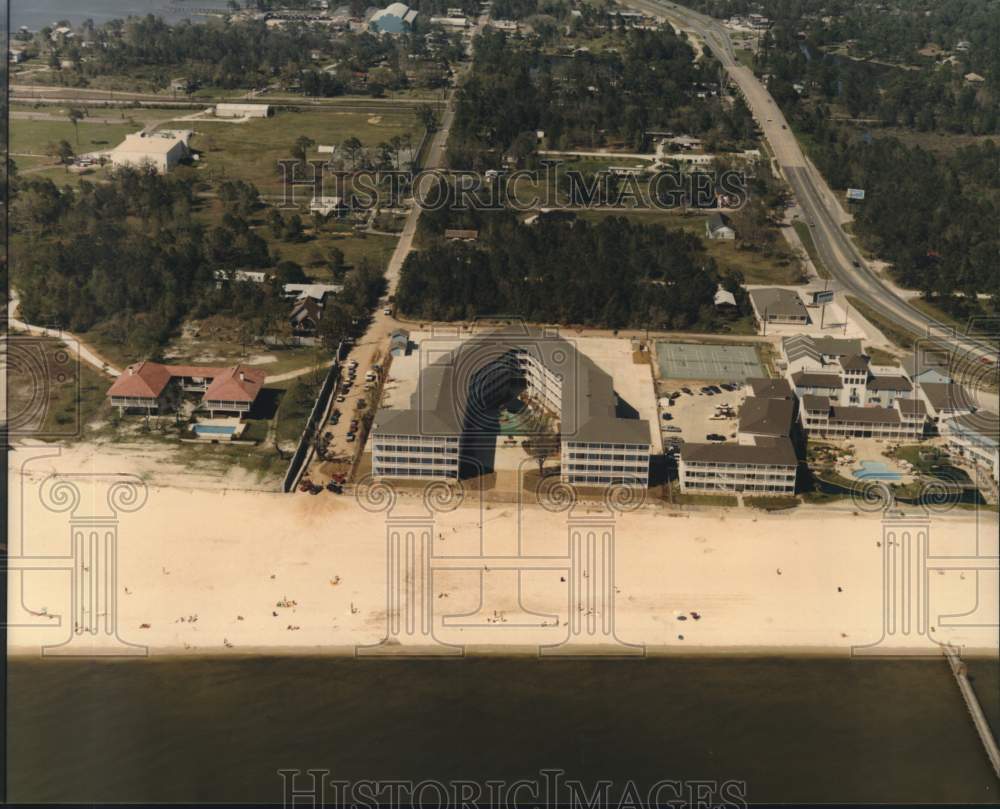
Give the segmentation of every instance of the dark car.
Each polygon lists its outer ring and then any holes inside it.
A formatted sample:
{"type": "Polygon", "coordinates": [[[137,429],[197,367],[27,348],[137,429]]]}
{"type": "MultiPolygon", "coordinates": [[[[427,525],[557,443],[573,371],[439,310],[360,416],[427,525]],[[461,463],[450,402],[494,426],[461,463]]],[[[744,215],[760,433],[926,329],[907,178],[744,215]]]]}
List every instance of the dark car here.
{"type": "Polygon", "coordinates": [[[688,395],[693,395],[692,391],[690,388],[686,387],[682,387],[681,389],[683,393],[687,394],[688,395]]]}
{"type": "Polygon", "coordinates": [[[725,436],[715,433],[707,434],[706,438],[708,441],[723,442],[726,440],[725,436]]]}
{"type": "Polygon", "coordinates": [[[672,414],[671,414],[667,412],[663,412],[660,417],[664,420],[672,420],[672,414]]]}

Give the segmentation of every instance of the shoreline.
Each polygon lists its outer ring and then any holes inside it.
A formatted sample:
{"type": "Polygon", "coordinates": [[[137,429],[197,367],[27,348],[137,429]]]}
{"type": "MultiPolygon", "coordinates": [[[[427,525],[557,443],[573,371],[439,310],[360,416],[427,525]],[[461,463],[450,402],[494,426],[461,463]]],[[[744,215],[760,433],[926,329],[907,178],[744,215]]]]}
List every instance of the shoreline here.
{"type": "MultiPolygon", "coordinates": [[[[856,660],[860,662],[919,661],[948,661],[944,648],[936,652],[900,647],[881,655],[853,655],[850,648],[833,646],[724,646],[694,645],[681,647],[665,645],[648,646],[643,654],[622,655],[604,651],[599,647],[574,649],[575,653],[539,655],[537,648],[520,644],[469,645],[461,654],[429,654],[416,646],[398,654],[358,655],[352,646],[313,647],[309,646],[261,646],[232,649],[220,646],[192,649],[169,647],[134,656],[118,655],[42,655],[37,648],[7,647],[7,659],[20,662],[31,659],[53,663],[74,662],[121,664],[138,661],[154,663],[193,660],[208,662],[295,659],[355,659],[359,661],[415,661],[428,662],[494,658],[521,660],[533,658],[546,662],[616,661],[679,658],[689,659],[798,660],[809,659],[856,660]]],[[[960,658],[964,660],[991,660],[1000,664],[1000,648],[969,647],[961,649],[960,658]]]]}

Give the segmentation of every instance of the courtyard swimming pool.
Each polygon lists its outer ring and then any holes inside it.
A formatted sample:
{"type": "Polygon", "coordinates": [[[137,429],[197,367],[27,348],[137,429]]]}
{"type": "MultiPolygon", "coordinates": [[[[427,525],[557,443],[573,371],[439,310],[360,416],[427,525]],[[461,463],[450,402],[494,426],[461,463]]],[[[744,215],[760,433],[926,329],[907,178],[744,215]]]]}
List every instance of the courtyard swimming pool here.
{"type": "Polygon", "coordinates": [[[902,475],[890,469],[884,462],[878,461],[860,461],[860,469],[854,470],[853,474],[856,479],[863,480],[879,480],[895,482],[901,480],[902,475]]]}

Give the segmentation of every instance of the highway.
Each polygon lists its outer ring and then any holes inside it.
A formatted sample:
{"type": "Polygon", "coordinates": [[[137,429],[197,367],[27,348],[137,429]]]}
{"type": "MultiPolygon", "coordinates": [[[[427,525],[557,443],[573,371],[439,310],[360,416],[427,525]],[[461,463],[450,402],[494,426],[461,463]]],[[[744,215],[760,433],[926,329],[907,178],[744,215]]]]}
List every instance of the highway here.
{"type": "Polygon", "coordinates": [[[946,342],[956,353],[997,361],[997,343],[953,334],[954,330],[923,313],[901,298],[880,279],[842,227],[849,219],[825,180],[806,157],[777,104],[751,70],[737,61],[728,32],[719,21],[664,0],[626,0],[627,5],[658,18],[665,18],[678,28],[691,32],[705,42],[739,88],[770,146],[780,171],[791,188],[810,228],[818,254],[833,277],[831,288],[838,292],[855,296],[888,320],[919,336],[933,335],[937,342],[946,342]]]}

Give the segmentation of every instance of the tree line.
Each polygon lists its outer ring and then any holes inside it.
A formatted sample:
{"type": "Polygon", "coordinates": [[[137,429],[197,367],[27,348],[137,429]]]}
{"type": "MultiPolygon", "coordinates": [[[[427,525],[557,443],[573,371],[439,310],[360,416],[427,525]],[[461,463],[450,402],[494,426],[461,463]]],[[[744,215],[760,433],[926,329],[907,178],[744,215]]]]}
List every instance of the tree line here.
{"type": "Polygon", "coordinates": [[[701,88],[716,88],[720,79],[719,65],[710,58],[695,62],[691,46],[667,27],[659,30],[634,30],[617,32],[619,48],[598,53],[578,52],[572,57],[546,54],[537,43],[516,44],[502,32],[487,31],[477,38],[473,70],[458,92],[455,118],[449,142],[449,162],[455,168],[498,168],[504,155],[530,150],[541,130],[548,148],[599,147],[616,140],[633,150],[646,148],[650,129],[708,135],[721,146],[750,145],[755,133],[752,117],[741,101],[727,108],[718,97],[697,98],[701,88]]]}
{"type": "Polygon", "coordinates": [[[698,236],[680,230],[672,231],[658,225],[641,225],[620,217],[603,219],[595,224],[584,221],[573,222],[540,220],[536,225],[522,225],[511,211],[478,215],[479,237],[476,243],[433,241],[427,248],[410,254],[403,266],[396,295],[397,307],[408,317],[432,320],[469,320],[483,316],[517,315],[531,321],[611,328],[712,329],[721,323],[713,302],[719,283],[739,291],[739,276],[721,278],[698,236]]]}

